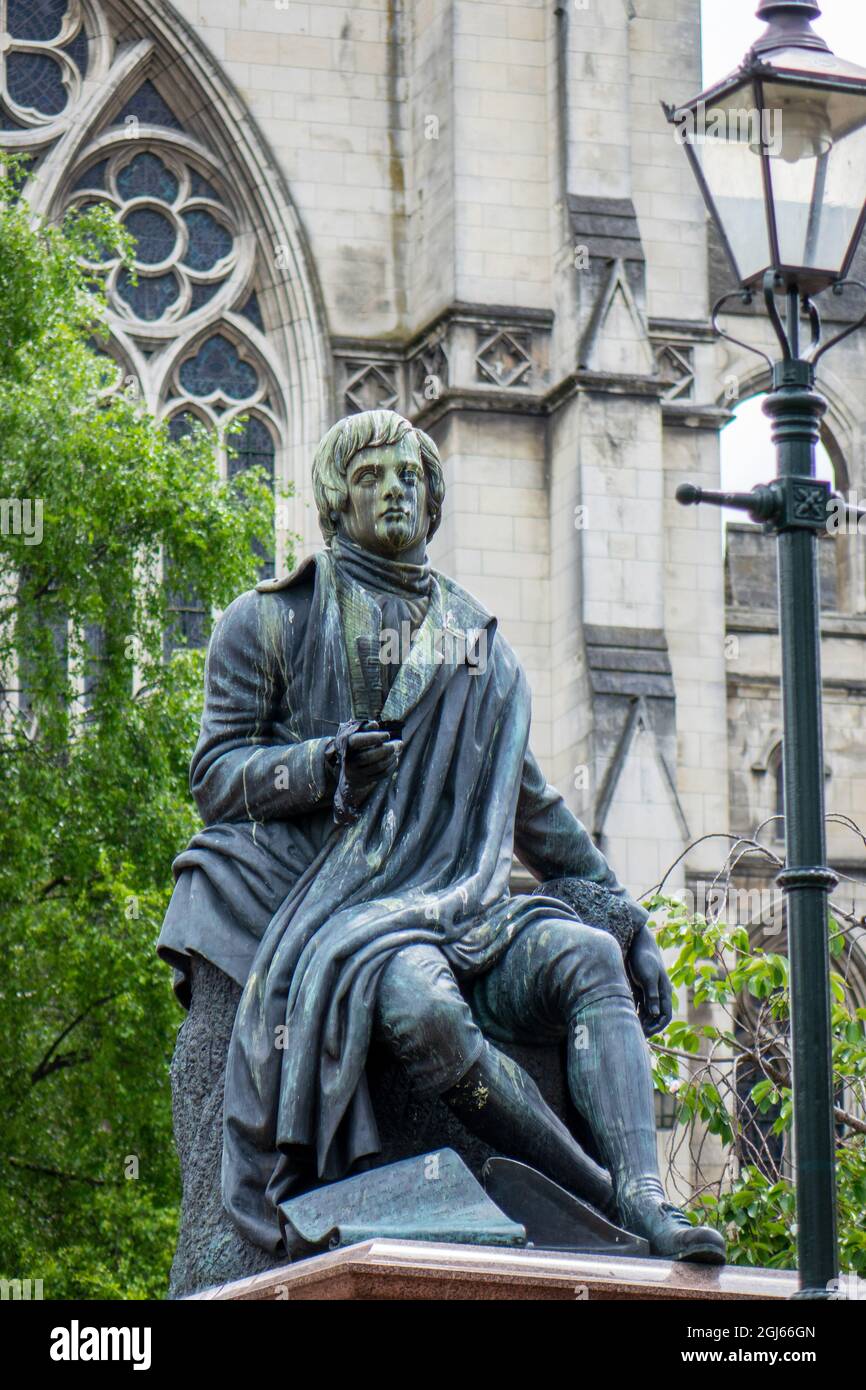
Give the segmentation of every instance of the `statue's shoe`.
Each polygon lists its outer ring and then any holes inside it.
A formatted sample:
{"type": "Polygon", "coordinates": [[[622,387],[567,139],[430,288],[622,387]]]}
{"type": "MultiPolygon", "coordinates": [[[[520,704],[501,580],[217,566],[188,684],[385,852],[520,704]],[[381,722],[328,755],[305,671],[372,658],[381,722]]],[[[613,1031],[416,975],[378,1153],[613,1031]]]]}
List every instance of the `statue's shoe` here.
{"type": "Polygon", "coordinates": [[[693,1225],[682,1210],[667,1202],[651,1200],[630,1209],[628,1220],[623,1222],[627,1229],[649,1240],[651,1256],[678,1261],[690,1261],[721,1266],[726,1260],[726,1246],[723,1236],[713,1228],[693,1225]]]}

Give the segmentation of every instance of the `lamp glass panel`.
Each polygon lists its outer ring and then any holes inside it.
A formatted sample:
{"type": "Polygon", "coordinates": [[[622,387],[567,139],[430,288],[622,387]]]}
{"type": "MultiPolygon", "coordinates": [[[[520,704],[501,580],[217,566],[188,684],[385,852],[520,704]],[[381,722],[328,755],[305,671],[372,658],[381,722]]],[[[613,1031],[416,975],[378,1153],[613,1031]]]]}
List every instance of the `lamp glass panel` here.
{"type": "Polygon", "coordinates": [[[791,267],[802,267],[838,275],[842,269],[866,199],[866,95],[823,91],[785,84],[766,83],[764,90],[768,150],[781,265],[791,267]]]}
{"type": "Polygon", "coordinates": [[[765,192],[761,166],[761,119],[755,107],[752,85],[746,83],[710,106],[700,106],[678,121],[679,137],[689,145],[700,168],[714,205],[711,209],[721,226],[737,265],[738,276],[743,283],[752,280],[773,263],[767,219],[765,192]]]}

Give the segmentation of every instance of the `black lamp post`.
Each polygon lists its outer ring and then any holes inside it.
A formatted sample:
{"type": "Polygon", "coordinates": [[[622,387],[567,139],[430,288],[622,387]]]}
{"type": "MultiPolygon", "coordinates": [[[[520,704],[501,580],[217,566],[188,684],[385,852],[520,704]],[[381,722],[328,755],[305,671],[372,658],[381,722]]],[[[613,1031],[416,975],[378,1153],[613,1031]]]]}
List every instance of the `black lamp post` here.
{"type": "Polygon", "coordinates": [[[801,1298],[827,1297],[838,1277],[827,896],[838,880],[827,867],[824,820],[817,536],[827,529],[830,484],[815,480],[815,450],[826,403],[814,389],[816,363],[826,350],[866,321],[866,316],[821,346],[821,318],[813,296],[857,282],[846,280],[866,219],[866,70],[835,57],[810,25],[821,13],[815,0],[763,0],[756,13],[768,26],[735,73],[680,108],[664,108],[688,157],[741,289],[716,304],[712,322],[721,335],[718,316],[726,302],[738,296],[749,303],[759,287],[783,354],[780,361],[767,360],[773,384],[763,408],[772,421],[778,462],[777,479],[746,494],[721,494],[683,484],[676,496],[685,506],[703,501],[741,509],[777,536],[784,734],[786,866],[777,880],[786,893],[791,984],[791,1022],[800,1286],[801,1298]],[[801,308],[811,321],[811,343],[805,351],[801,345],[801,308]]]}

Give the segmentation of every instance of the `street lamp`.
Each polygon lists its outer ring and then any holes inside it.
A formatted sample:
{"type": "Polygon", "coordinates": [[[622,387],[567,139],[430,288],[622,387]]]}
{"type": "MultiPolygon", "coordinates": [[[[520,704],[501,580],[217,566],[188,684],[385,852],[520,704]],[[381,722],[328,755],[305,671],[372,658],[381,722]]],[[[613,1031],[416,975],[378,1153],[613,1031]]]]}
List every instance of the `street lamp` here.
{"type": "Polygon", "coordinates": [[[776,363],[753,346],[768,363],[773,383],[763,408],[772,421],[778,464],[777,479],[748,493],[708,492],[686,483],[676,493],[682,505],[704,502],[741,509],[777,536],[782,680],[786,864],[777,881],[786,893],[791,984],[791,1020],[800,1298],[826,1297],[838,1278],[827,896],[838,880],[827,866],[824,819],[817,536],[827,530],[830,485],[815,478],[815,452],[826,403],[814,389],[816,364],[825,351],[866,322],[866,314],[822,346],[821,316],[813,298],[827,288],[840,295],[845,284],[866,287],[847,278],[866,220],[866,70],[836,57],[811,27],[821,8],[814,0],[763,0],[756,13],[768,26],[734,73],[690,102],[664,110],[688,156],[740,289],[720,299],[711,316],[717,332],[735,342],[717,321],[725,303],[738,296],[749,304],[759,288],[783,355],[776,363]],[[801,348],[801,307],[810,318],[811,344],[801,348]],[[776,300],[781,295],[787,304],[783,315],[776,300]]]}

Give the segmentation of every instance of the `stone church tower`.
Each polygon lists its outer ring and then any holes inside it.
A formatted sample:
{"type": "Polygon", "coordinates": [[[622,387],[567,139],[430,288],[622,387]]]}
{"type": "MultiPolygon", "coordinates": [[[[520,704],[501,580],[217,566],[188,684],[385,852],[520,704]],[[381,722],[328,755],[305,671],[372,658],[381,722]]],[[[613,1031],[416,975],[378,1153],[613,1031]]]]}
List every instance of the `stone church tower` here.
{"type": "MultiPolygon", "coordinates": [[[[635,893],[651,889],[677,860],[666,887],[702,893],[734,841],[777,811],[781,717],[772,545],[752,526],[733,528],[724,560],[717,512],[675,504],[679,483],[719,486],[719,436],[737,402],[767,386],[760,359],[718,341],[709,324],[712,301],[730,285],[722,254],[709,242],[703,203],[659,103],[684,99],[701,87],[699,0],[179,0],[4,0],[0,8],[0,124],[3,144],[33,156],[28,196],[46,214],[107,198],[139,240],[139,283],[109,266],[113,343],[121,379],[182,432],[190,414],[218,427],[239,413],[249,417],[232,467],[263,463],[295,496],[278,507],[277,566],[292,535],[320,544],[308,475],[315,442],[337,415],[381,405],[405,412],[438,440],[449,490],[431,558],[490,607],[525,662],[534,692],[534,747],[543,765],[635,893]]],[[[828,808],[866,828],[866,581],[862,537],[828,543],[824,572],[828,808]]],[[[830,402],[825,438],[840,487],[863,493],[866,336],[858,334],[835,353],[819,382],[830,402]]],[[[831,826],[831,858],[847,875],[864,877],[864,842],[840,821],[831,826]]],[[[726,321],[734,335],[773,350],[765,321],[745,310],[726,321]]],[[[740,872],[746,888],[767,888],[772,867],[740,872]]],[[[773,468],[769,457],[755,461],[755,482],[773,468]]],[[[200,614],[181,614],[193,636],[200,614]]],[[[778,853],[771,826],[761,839],[778,853]]]]}

